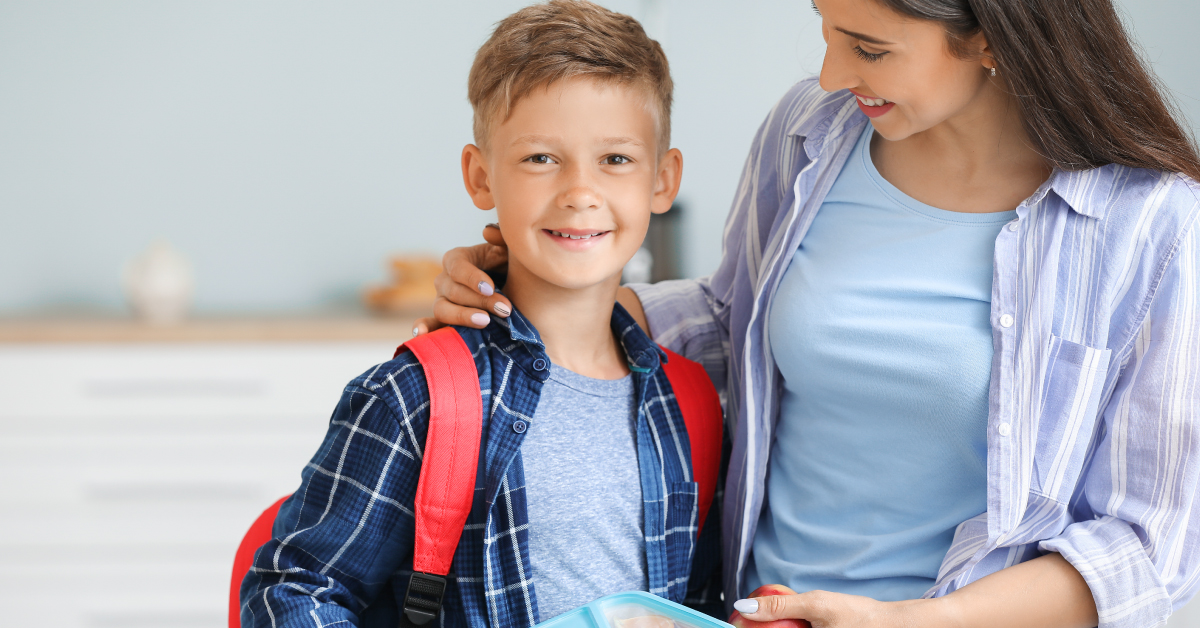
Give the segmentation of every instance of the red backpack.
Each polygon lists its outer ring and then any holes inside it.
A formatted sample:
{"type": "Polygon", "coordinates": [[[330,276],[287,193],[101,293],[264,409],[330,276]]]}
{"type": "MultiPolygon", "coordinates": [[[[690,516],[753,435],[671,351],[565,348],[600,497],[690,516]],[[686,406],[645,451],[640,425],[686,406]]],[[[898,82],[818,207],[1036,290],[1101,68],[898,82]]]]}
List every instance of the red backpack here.
{"type": "MultiPolygon", "coordinates": [[[[411,351],[421,364],[427,380],[430,402],[429,426],[414,505],[415,527],[413,570],[405,600],[400,609],[404,620],[419,627],[430,623],[439,614],[452,559],[472,504],[482,429],[482,401],[475,364],[469,349],[456,330],[448,327],[413,339],[397,347],[396,356],[406,350],[411,351]],[[472,376],[454,376],[468,370],[472,376]]],[[[698,530],[702,530],[715,490],[719,469],[723,429],[721,405],[715,389],[701,366],[664,348],[669,359],[663,366],[686,424],[691,450],[693,479],[697,482],[699,506],[698,530]]],[[[240,587],[258,549],[271,539],[274,521],[285,496],[262,513],[249,529],[238,548],[234,562],[230,589],[229,628],[240,628],[240,587]]]]}

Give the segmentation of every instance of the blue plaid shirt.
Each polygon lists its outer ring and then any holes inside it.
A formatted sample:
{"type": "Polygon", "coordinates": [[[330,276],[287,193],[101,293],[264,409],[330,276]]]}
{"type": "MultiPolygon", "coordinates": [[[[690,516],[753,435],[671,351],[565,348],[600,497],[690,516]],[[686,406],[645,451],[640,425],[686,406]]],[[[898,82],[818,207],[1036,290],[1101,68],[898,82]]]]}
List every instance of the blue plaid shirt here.
{"type": "MultiPolygon", "coordinates": [[[[428,392],[423,371],[411,353],[406,352],[349,382],[334,412],[325,439],[302,473],[301,487],[283,505],[275,522],[274,538],[260,549],[241,589],[243,626],[395,625],[412,569],[414,534],[413,506],[428,422],[428,392]]],[[[483,441],[472,510],[455,553],[439,625],[443,626],[529,627],[539,622],[536,583],[530,562],[527,508],[520,446],[549,372],[549,360],[536,329],[516,311],[508,320],[496,318],[483,330],[456,328],[474,355],[483,401],[483,441]]],[[[637,400],[637,452],[644,502],[644,533],[649,592],[705,610],[719,612],[719,508],[711,508],[703,537],[697,540],[697,485],[691,478],[690,450],[684,422],[661,364],[665,356],[618,304],[614,309],[611,325],[627,356],[637,400]]]]}

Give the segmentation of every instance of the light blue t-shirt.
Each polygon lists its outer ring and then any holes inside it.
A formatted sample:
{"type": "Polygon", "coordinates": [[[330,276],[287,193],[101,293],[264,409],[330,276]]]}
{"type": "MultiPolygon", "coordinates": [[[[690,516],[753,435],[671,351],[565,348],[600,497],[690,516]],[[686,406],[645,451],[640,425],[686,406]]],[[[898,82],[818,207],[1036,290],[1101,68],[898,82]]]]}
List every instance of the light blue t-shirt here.
{"type": "Polygon", "coordinates": [[[783,276],[768,320],[768,342],[784,380],[780,417],[770,455],[767,495],[747,573],[747,592],[764,583],[783,583],[798,591],[827,589],[890,601],[920,597],[932,586],[958,524],[986,510],[986,427],[993,338],[989,321],[995,238],[1016,212],[973,214],[940,210],[913,200],[882,178],[869,158],[873,127],[867,126],[783,276]]]}
{"type": "Polygon", "coordinates": [[[540,621],[544,621],[608,594],[632,590],[648,590],[643,498],[636,438],[637,413],[632,375],[616,380],[592,379],[551,363],[550,376],[543,385],[537,408],[521,446],[529,522],[529,548],[540,621]]]}

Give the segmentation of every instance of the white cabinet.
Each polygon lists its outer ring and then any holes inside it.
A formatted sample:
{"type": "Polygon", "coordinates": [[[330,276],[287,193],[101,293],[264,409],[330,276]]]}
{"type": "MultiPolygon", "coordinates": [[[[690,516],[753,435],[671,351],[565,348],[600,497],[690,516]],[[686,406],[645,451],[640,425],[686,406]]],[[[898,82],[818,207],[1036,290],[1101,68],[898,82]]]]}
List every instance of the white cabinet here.
{"type": "Polygon", "coordinates": [[[300,471],[322,440],[328,418],[346,382],[375,364],[390,359],[397,341],[249,343],[47,344],[0,344],[0,603],[5,609],[4,625],[63,628],[220,628],[226,625],[230,571],[235,550],[248,526],[267,505],[298,487],[300,471]]]}

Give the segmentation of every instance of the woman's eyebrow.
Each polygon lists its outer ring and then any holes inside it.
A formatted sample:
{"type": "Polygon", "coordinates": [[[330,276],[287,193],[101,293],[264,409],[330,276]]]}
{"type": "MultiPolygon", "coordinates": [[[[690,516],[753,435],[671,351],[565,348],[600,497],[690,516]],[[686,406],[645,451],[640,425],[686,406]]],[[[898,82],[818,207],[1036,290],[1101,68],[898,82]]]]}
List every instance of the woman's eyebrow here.
{"type": "Polygon", "coordinates": [[[893,45],[893,42],[889,42],[867,35],[847,30],[839,27],[835,27],[836,30],[855,38],[865,42],[877,45],[893,45]]]}

